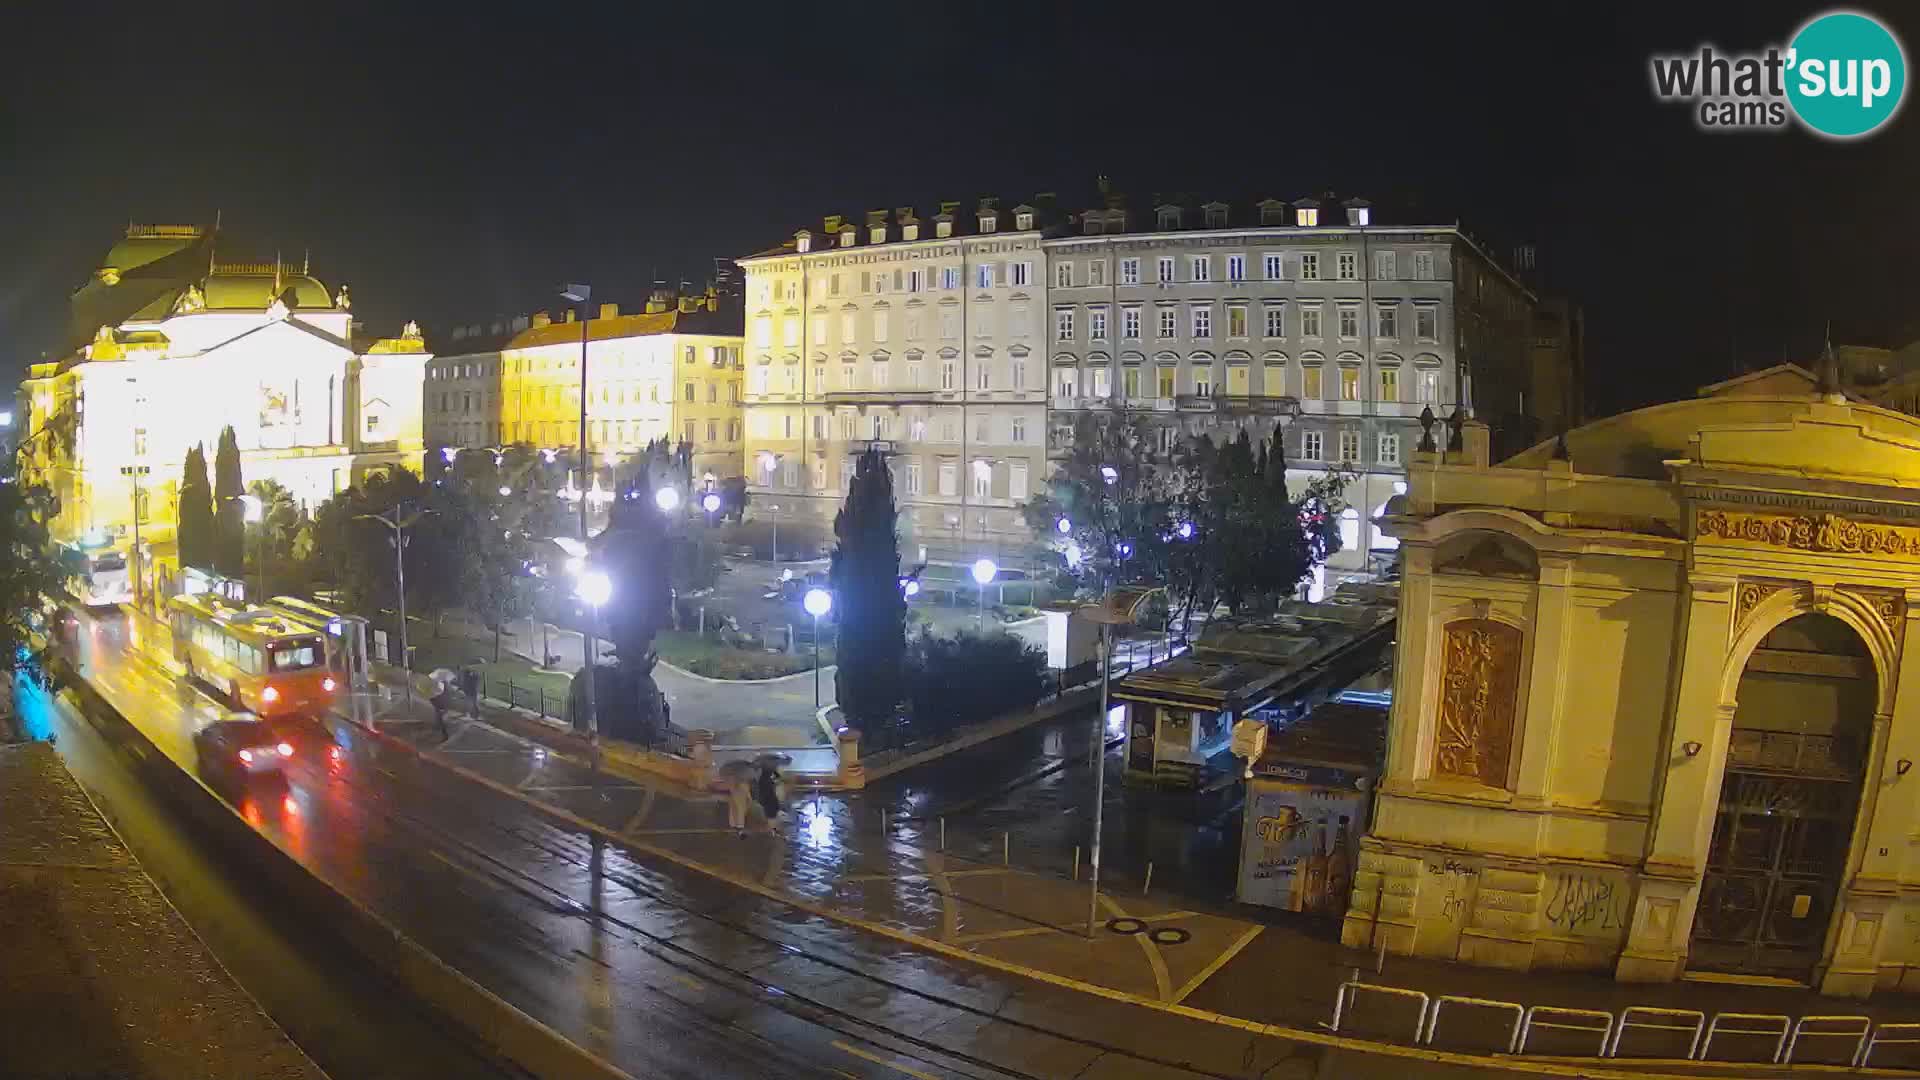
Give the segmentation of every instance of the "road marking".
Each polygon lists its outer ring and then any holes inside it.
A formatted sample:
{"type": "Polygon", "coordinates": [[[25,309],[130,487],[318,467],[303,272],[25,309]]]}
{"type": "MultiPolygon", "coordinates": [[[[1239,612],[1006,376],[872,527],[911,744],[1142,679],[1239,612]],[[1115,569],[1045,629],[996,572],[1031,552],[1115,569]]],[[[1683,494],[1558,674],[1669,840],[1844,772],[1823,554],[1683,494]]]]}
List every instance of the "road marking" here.
{"type": "Polygon", "coordinates": [[[947,871],[945,876],[950,879],[971,876],[1010,873],[1014,872],[1010,868],[1000,867],[998,868],[987,868],[947,871]]]}
{"type": "MultiPolygon", "coordinates": [[[[1145,955],[1154,977],[1159,1000],[1165,1001],[1170,999],[1171,993],[1168,973],[1157,944],[1153,942],[1146,933],[1130,934],[1139,944],[1145,955]]],[[[1099,902],[1117,917],[1124,918],[1131,918],[1110,896],[1103,894],[1099,896],[1099,902]]]]}
{"type": "Polygon", "coordinates": [[[700,834],[731,834],[738,831],[730,828],[680,828],[676,829],[652,829],[636,831],[632,835],[641,836],[689,835],[700,834]]]}
{"type": "Polygon", "coordinates": [[[954,940],[956,944],[967,944],[1050,933],[1067,933],[1060,928],[1049,926],[1036,926],[1015,929],[957,936],[954,940]]]}
{"type": "Polygon", "coordinates": [[[1231,945],[1210,962],[1188,981],[1171,1000],[1175,1005],[1183,1001],[1236,955],[1257,936],[1261,933],[1264,927],[1257,924],[1250,927],[1231,945]]]}
{"type": "Polygon", "coordinates": [[[938,940],[951,943],[958,937],[959,914],[951,884],[944,872],[945,861],[939,853],[926,852],[924,858],[934,894],[939,897],[941,922],[938,940]]]}
{"type": "Polygon", "coordinates": [[[908,1076],[921,1080],[942,1080],[939,1077],[892,1061],[873,1053],[859,1049],[839,1040],[834,1040],[829,1044],[834,1048],[908,1076]]]}

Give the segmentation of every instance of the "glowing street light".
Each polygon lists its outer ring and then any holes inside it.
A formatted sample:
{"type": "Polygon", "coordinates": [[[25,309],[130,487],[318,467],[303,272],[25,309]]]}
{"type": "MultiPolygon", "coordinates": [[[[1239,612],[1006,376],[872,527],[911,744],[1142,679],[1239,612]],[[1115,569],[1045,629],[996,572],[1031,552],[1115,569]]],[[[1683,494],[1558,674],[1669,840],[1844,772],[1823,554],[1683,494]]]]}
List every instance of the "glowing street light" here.
{"type": "Polygon", "coordinates": [[[456,458],[459,451],[457,447],[448,446],[441,449],[442,456],[444,461],[449,464],[453,463],[456,458]]]}
{"type": "Polygon", "coordinates": [[[820,679],[819,647],[820,635],[819,624],[820,618],[828,613],[832,606],[832,594],[826,590],[816,587],[808,590],[803,597],[803,608],[813,617],[813,645],[815,705],[816,711],[820,708],[820,698],[821,694],[820,679]]]}
{"type": "Polygon", "coordinates": [[[1057,520],[1056,525],[1057,532],[1064,536],[1070,534],[1072,529],[1072,524],[1070,520],[1063,516],[1057,520]]]}
{"type": "Polygon", "coordinates": [[[594,569],[583,569],[579,576],[576,591],[578,596],[596,610],[603,606],[610,600],[612,589],[611,579],[605,571],[594,569]]]}
{"type": "Polygon", "coordinates": [[[1194,534],[1194,527],[1192,523],[1188,521],[1183,521],[1178,524],[1175,529],[1175,533],[1181,540],[1188,540],[1192,538],[1194,534]]]}
{"type": "Polygon", "coordinates": [[[719,511],[722,500],[716,492],[708,491],[701,497],[701,507],[707,514],[713,514],[719,511]]]}
{"type": "Polygon", "coordinates": [[[1100,471],[1105,483],[1109,485],[1113,485],[1117,483],[1118,477],[1118,472],[1113,466],[1102,466],[1100,471]]]}
{"type": "MultiPolygon", "coordinates": [[[[259,496],[249,493],[243,493],[237,497],[243,508],[243,521],[248,524],[259,526],[264,522],[264,502],[259,496]]],[[[259,540],[256,549],[256,555],[259,571],[260,598],[264,602],[266,595],[265,537],[263,528],[256,530],[259,540]]]]}
{"type": "Polygon", "coordinates": [[[498,494],[503,497],[511,496],[512,492],[512,487],[503,484],[498,490],[498,494]]]}
{"type": "Polygon", "coordinates": [[[557,459],[558,449],[544,448],[540,450],[543,461],[548,464],[553,464],[557,459]]]}
{"type": "Polygon", "coordinates": [[[669,486],[664,486],[654,491],[654,500],[658,508],[664,513],[671,513],[680,506],[680,494],[676,488],[669,486]]]}
{"type": "Polygon", "coordinates": [[[985,587],[995,579],[999,568],[993,560],[984,557],[971,564],[971,575],[977,584],[979,596],[977,630],[984,634],[985,587]]]}
{"type": "Polygon", "coordinates": [[[904,598],[911,598],[919,594],[921,586],[917,577],[908,576],[901,579],[900,583],[904,598]]]}

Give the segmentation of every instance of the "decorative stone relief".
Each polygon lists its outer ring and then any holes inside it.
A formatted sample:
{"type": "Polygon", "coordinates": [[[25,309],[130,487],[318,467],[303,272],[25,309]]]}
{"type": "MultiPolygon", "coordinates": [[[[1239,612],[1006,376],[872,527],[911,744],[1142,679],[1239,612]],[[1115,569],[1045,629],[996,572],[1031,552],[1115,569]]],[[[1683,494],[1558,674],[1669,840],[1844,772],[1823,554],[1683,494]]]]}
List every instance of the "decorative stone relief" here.
{"type": "Polygon", "coordinates": [[[1845,590],[1854,594],[1871,607],[1888,630],[1890,636],[1896,643],[1901,640],[1904,617],[1904,595],[1894,590],[1854,587],[1845,590]]]}
{"type": "Polygon", "coordinates": [[[1770,581],[1742,581],[1736,594],[1736,612],[1735,625],[1736,629],[1745,623],[1752,613],[1767,597],[1780,590],[1789,587],[1785,583],[1770,581]]]}
{"type": "Polygon", "coordinates": [[[1488,619],[1462,619],[1445,624],[1444,657],[1433,766],[1434,775],[1467,779],[1495,787],[1506,787],[1511,751],[1523,633],[1517,628],[1488,619]]]}
{"type": "Polygon", "coordinates": [[[1759,514],[1703,510],[1696,517],[1697,537],[1732,540],[1807,552],[1880,555],[1920,559],[1920,528],[1862,523],[1833,514],[1805,515],[1759,514]]]}

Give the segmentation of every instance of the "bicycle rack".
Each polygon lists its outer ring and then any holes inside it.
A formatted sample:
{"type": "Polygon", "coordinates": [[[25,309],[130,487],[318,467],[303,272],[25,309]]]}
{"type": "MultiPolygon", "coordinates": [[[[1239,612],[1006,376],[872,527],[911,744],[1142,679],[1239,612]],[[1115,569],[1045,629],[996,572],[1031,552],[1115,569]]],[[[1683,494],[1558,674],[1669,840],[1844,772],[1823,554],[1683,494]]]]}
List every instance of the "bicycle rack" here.
{"type": "Polygon", "coordinates": [[[1766,1059],[1769,1064],[1779,1064],[1793,1025],[1792,1018],[1785,1015],[1739,1013],[1716,1013],[1708,1025],[1704,1039],[1700,1043],[1696,1059],[1706,1061],[1716,1034],[1775,1037],[1774,1052],[1766,1059]],[[1722,1021],[1750,1021],[1757,1025],[1764,1021],[1766,1026],[1722,1027],[1722,1021]]]}
{"type": "Polygon", "coordinates": [[[1866,1040],[1853,1064],[1855,1068],[1867,1067],[1874,1049],[1881,1045],[1897,1045],[1920,1044],[1920,1023],[1895,1023],[1876,1025],[1866,1040]],[[1883,1034],[1888,1032],[1895,1032],[1907,1037],[1893,1038],[1882,1038],[1883,1034]]]}
{"type": "Polygon", "coordinates": [[[1526,1010],[1514,1053],[1524,1053],[1531,1032],[1535,1027],[1561,1030],[1580,1031],[1599,1035],[1599,1044],[1595,1056],[1605,1058],[1614,1024],[1614,1014],[1605,1011],[1549,1006],[1534,1006],[1526,1010]],[[1596,1027],[1583,1024],[1561,1022],[1561,1018],[1572,1020],[1600,1020],[1600,1026],[1596,1027]],[[1541,1019],[1542,1014],[1556,1019],[1541,1019]]]}
{"type": "Polygon", "coordinates": [[[1340,1023],[1353,997],[1360,991],[1365,991],[1418,1001],[1421,1010],[1415,1019],[1413,1038],[1415,1044],[1420,1043],[1430,1005],[1430,997],[1426,992],[1397,987],[1365,983],[1355,980],[1343,983],[1337,992],[1333,1016],[1329,1030],[1336,1033],[1340,1030],[1340,1023]]]}
{"type": "Polygon", "coordinates": [[[1428,1045],[1432,1045],[1443,1005],[1451,1003],[1485,1009],[1512,1010],[1512,1023],[1507,1034],[1506,1053],[1517,1053],[1525,1011],[1524,1007],[1516,1003],[1456,995],[1444,995],[1434,1000],[1426,1015],[1425,1034],[1419,1041],[1428,1045]]]}
{"type": "Polygon", "coordinates": [[[1696,1058],[1707,1021],[1705,1013],[1695,1010],[1681,1010],[1641,1006],[1633,1006],[1623,1009],[1615,1026],[1611,1042],[1604,1056],[1610,1058],[1617,1057],[1620,1044],[1628,1028],[1647,1030],[1692,1031],[1690,1045],[1685,1057],[1690,1060],[1696,1058]],[[1691,1024],[1648,1022],[1634,1022],[1634,1016],[1647,1016],[1650,1021],[1661,1018],[1672,1020],[1691,1019],[1691,1024]]]}
{"type": "Polygon", "coordinates": [[[1828,1016],[1805,1016],[1795,1022],[1780,1060],[1791,1065],[1796,1048],[1802,1037],[1852,1038],[1856,1041],[1853,1050],[1848,1056],[1848,1062],[1858,1059],[1873,1026],[1871,1018],[1865,1016],[1832,1015],[1828,1016]],[[1805,1030],[1808,1024],[1835,1024],[1839,1023],[1858,1024],[1858,1030],[1805,1030]]]}

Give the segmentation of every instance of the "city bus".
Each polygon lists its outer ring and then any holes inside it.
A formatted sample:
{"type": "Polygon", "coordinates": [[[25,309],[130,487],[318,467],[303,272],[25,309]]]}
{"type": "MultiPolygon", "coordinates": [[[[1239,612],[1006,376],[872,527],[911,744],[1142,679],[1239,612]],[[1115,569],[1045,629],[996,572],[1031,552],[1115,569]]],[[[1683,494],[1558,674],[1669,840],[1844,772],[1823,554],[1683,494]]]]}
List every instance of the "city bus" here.
{"type": "Polygon", "coordinates": [[[328,668],[322,631],[277,612],[235,605],[211,593],[175,596],[168,603],[174,658],[184,666],[189,677],[225,694],[233,704],[264,718],[295,715],[313,716],[326,712],[342,679],[328,668]]]}
{"type": "Polygon", "coordinates": [[[60,545],[60,559],[69,574],[67,589],[76,599],[89,608],[109,607],[133,601],[131,578],[126,555],[102,542],[68,542],[60,545]]]}

